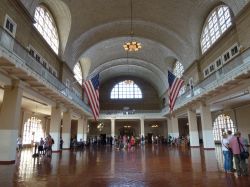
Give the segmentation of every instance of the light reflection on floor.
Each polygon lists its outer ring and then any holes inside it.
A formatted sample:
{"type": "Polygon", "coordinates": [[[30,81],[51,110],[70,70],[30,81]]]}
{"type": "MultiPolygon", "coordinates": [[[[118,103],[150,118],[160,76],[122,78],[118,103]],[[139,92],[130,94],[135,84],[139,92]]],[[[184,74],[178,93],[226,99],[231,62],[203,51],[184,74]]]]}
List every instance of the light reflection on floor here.
{"type": "Polygon", "coordinates": [[[31,186],[39,181],[39,186],[51,186],[60,184],[59,187],[67,183],[59,177],[63,176],[69,180],[79,180],[77,177],[84,175],[92,180],[90,175],[95,175],[94,178],[105,180],[105,182],[110,182],[110,186],[116,186],[125,182],[129,179],[130,185],[144,186],[146,180],[149,184],[152,177],[152,181],[159,180],[167,180],[175,177],[178,183],[179,182],[175,175],[179,175],[180,172],[186,175],[182,180],[186,180],[190,179],[204,183],[202,178],[206,176],[208,179],[205,180],[224,177],[223,166],[223,155],[220,146],[216,146],[215,151],[205,150],[199,148],[169,147],[165,145],[147,145],[149,146],[138,147],[133,151],[123,150],[119,151],[108,146],[105,148],[91,147],[86,150],[80,151],[63,151],[63,153],[53,153],[52,159],[44,156],[32,159],[33,149],[26,149],[22,150],[21,154],[17,153],[17,161],[15,165],[3,166],[0,165],[0,186],[12,186],[12,181],[21,186],[31,186]],[[158,177],[158,174],[165,175],[165,178],[158,177]],[[129,178],[123,179],[124,173],[129,178]],[[53,183],[54,180],[59,182],[53,183]]]}
{"type": "MultiPolygon", "coordinates": [[[[51,173],[54,174],[56,173],[57,165],[65,165],[69,164],[73,165],[76,164],[77,160],[81,160],[81,163],[86,164],[88,163],[89,157],[96,157],[96,163],[101,162],[101,153],[95,148],[90,148],[90,155],[85,151],[79,151],[64,153],[65,157],[62,157],[62,154],[53,154],[52,158],[41,156],[37,158],[32,158],[33,149],[24,149],[21,154],[17,154],[20,158],[19,165],[18,169],[19,177],[23,179],[23,180],[31,178],[37,175],[37,169],[41,169],[45,164],[47,169],[51,167],[51,173]],[[58,163],[53,166],[52,167],[51,163],[57,163],[58,163]]],[[[187,150],[182,148],[180,150],[173,148],[171,152],[175,158],[179,158],[179,154],[187,154],[191,157],[191,161],[193,165],[194,163],[202,164],[198,161],[201,160],[201,152],[200,148],[195,149],[191,149],[189,153],[187,150]]],[[[218,169],[220,171],[224,171],[223,166],[224,159],[222,153],[221,146],[216,146],[215,150],[217,162],[216,164],[213,164],[212,170],[218,169]]],[[[151,149],[153,154],[156,156],[159,154],[159,146],[152,146],[151,149]]],[[[204,158],[208,158],[212,159],[214,153],[210,151],[204,151],[204,154],[211,154],[204,158]]],[[[114,160],[115,152],[112,151],[111,156],[111,163],[114,164],[114,160]]],[[[142,158],[141,157],[142,163],[145,159],[145,151],[142,158]]],[[[211,168],[211,161],[207,160],[210,166],[206,168],[211,168]]],[[[129,155],[133,156],[128,159],[135,159],[132,157],[136,155],[129,155]]],[[[126,151],[123,151],[123,154],[126,154],[126,151]]],[[[179,167],[176,165],[172,167],[179,167]]],[[[145,147],[142,148],[145,149],[145,147]]],[[[145,171],[145,165],[144,168],[145,171]]]]}

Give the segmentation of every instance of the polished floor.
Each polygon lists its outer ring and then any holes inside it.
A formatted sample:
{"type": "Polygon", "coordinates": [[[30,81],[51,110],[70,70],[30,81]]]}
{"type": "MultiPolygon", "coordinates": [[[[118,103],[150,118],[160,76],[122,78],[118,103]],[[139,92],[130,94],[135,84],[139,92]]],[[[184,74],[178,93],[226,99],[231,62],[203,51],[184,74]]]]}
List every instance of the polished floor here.
{"type": "Polygon", "coordinates": [[[189,149],[182,147],[168,147],[165,145],[147,145],[142,147],[138,146],[133,151],[123,150],[117,150],[108,146],[92,147],[79,151],[71,151],[65,150],[61,153],[54,153],[51,159],[46,157],[32,158],[32,149],[22,150],[21,154],[17,155],[18,159],[15,165],[0,165],[0,187],[19,186],[28,186],[35,187],[46,186],[50,187],[65,186],[76,187],[80,186],[87,187],[113,187],[117,186],[134,187],[146,186],[173,187],[218,187],[250,187],[250,177],[239,177],[234,174],[224,174],[222,167],[222,156],[220,146],[215,150],[205,150],[198,148],[189,149]]]}

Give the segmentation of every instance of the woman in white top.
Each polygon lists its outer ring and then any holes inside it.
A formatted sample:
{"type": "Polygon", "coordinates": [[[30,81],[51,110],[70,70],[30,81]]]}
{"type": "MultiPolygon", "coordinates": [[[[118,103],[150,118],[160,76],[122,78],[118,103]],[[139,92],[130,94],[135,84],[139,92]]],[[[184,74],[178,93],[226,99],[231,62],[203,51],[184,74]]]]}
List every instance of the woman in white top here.
{"type": "Polygon", "coordinates": [[[222,150],[224,157],[224,168],[225,172],[229,173],[233,173],[231,171],[232,166],[231,168],[230,152],[230,150],[228,146],[229,145],[229,141],[227,137],[227,134],[225,133],[224,132],[222,136],[223,138],[221,142],[222,146],[222,150]]]}

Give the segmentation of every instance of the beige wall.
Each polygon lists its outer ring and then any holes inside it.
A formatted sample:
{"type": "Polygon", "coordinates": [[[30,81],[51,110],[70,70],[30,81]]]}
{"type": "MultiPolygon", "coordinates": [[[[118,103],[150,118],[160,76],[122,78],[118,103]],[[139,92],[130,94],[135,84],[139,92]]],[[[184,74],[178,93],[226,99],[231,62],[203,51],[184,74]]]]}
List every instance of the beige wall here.
{"type": "Polygon", "coordinates": [[[241,14],[239,14],[236,20],[236,24],[238,35],[239,41],[243,48],[244,49],[246,49],[250,47],[250,29],[250,4],[248,4],[243,10],[241,14]]]}

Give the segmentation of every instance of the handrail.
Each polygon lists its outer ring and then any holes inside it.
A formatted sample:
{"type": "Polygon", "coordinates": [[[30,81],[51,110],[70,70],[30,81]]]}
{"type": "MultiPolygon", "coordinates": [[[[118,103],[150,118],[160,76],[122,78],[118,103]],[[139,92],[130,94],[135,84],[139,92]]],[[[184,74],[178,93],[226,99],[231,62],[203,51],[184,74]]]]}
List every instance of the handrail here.
{"type": "MultiPolygon", "coordinates": [[[[194,86],[192,90],[187,90],[184,94],[179,97],[178,98],[175,105],[175,109],[179,108],[183,106],[187,103],[202,96],[204,94],[220,86],[242,74],[245,72],[250,70],[250,57],[249,59],[249,60],[244,62],[244,56],[248,57],[249,56],[250,56],[250,49],[248,49],[234,58],[230,61],[223,65],[223,66],[208,77],[200,82],[200,83],[194,86]]],[[[163,114],[165,114],[169,112],[169,108],[168,106],[164,108],[163,108],[161,112],[163,114]]]]}
{"type": "Polygon", "coordinates": [[[138,114],[151,113],[159,113],[162,111],[158,110],[102,110],[100,114],[107,115],[121,114],[128,115],[138,114]]]}
{"type": "Polygon", "coordinates": [[[24,47],[7,32],[1,27],[0,28],[0,45],[5,49],[11,53],[17,58],[20,60],[15,61],[17,67],[24,67],[27,71],[37,74],[35,75],[39,77],[39,79],[47,83],[50,85],[63,95],[88,112],[91,112],[90,108],[70,89],[67,87],[53,75],[41,64],[35,60],[35,59],[30,56],[28,50],[24,47]]]}

